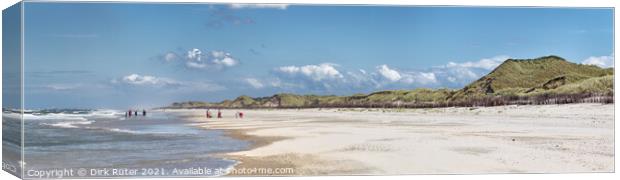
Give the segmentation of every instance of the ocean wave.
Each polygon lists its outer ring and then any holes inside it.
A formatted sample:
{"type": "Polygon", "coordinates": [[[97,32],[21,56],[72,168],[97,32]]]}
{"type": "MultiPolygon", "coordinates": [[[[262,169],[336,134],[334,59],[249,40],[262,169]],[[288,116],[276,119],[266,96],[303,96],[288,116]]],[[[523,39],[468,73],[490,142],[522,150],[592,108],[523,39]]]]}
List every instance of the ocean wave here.
{"type": "MultiPolygon", "coordinates": [[[[23,115],[25,121],[35,122],[37,124],[45,126],[49,126],[59,128],[75,128],[106,131],[117,133],[138,134],[169,135],[174,134],[178,134],[181,132],[167,131],[164,127],[164,130],[152,129],[145,129],[139,125],[129,125],[130,127],[125,128],[113,127],[106,127],[110,124],[117,124],[112,121],[118,121],[119,123],[127,119],[124,111],[120,111],[107,109],[102,109],[98,110],[41,110],[26,114],[23,115]],[[132,127],[138,127],[135,131],[132,127]]],[[[149,127],[154,126],[149,124],[147,120],[143,122],[147,123],[143,126],[149,127]]]]}
{"type": "Polygon", "coordinates": [[[113,128],[100,128],[102,129],[114,132],[126,133],[131,134],[142,134],[142,132],[125,129],[113,128]]]}
{"type": "Polygon", "coordinates": [[[106,109],[103,109],[99,110],[91,111],[90,115],[98,117],[107,117],[111,118],[124,116],[125,112],[124,111],[110,110],[106,109]]]}
{"type": "Polygon", "coordinates": [[[87,120],[85,116],[83,115],[79,115],[65,114],[61,113],[59,114],[24,114],[23,117],[24,120],[82,120],[86,121],[87,120]]]}
{"type": "Polygon", "coordinates": [[[17,113],[6,113],[6,112],[2,114],[3,120],[21,120],[22,117],[21,114],[17,113]]]}
{"type": "Polygon", "coordinates": [[[78,128],[94,130],[99,130],[113,132],[119,133],[134,134],[167,134],[169,133],[161,132],[145,132],[133,130],[116,128],[99,127],[87,126],[95,122],[96,121],[88,121],[90,120],[82,121],[77,121],[73,120],[75,121],[65,121],[53,123],[41,123],[41,125],[51,126],[61,128],[78,128]]]}
{"type": "Polygon", "coordinates": [[[91,118],[107,118],[114,119],[119,118],[124,115],[124,112],[113,110],[67,110],[63,111],[57,110],[52,111],[50,110],[42,110],[38,111],[34,111],[31,113],[25,113],[23,116],[24,120],[83,120],[87,120],[91,118]]]}
{"type": "Polygon", "coordinates": [[[146,134],[155,135],[174,135],[178,133],[165,132],[161,132],[143,131],[139,131],[126,129],[114,128],[91,128],[94,129],[100,129],[114,132],[132,134],[141,134],[148,135],[146,134]]]}
{"type": "Polygon", "coordinates": [[[51,126],[55,127],[68,128],[80,128],[76,125],[86,125],[91,124],[95,121],[91,121],[85,120],[87,121],[66,121],[55,123],[43,123],[41,124],[51,126]]]}
{"type": "Polygon", "coordinates": [[[51,126],[61,128],[88,128],[87,124],[88,125],[93,123],[97,120],[106,119],[112,120],[116,120],[123,116],[121,112],[114,110],[80,110],[68,109],[60,110],[54,109],[52,110],[38,110],[23,114],[23,119],[26,121],[41,121],[40,125],[51,126]]]}

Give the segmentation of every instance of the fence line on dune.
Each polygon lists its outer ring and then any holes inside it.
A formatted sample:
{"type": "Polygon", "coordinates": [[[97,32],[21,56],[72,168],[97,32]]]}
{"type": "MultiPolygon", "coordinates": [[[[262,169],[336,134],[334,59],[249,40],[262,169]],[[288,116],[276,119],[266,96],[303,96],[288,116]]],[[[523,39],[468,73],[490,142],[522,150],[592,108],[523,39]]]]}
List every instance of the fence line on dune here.
{"type": "MultiPolygon", "coordinates": [[[[204,106],[188,107],[199,109],[207,108],[222,109],[266,109],[270,108],[277,109],[319,108],[430,108],[453,107],[485,107],[492,106],[515,105],[535,105],[558,104],[585,103],[594,103],[609,104],[614,103],[614,97],[613,93],[580,93],[576,94],[544,94],[533,96],[490,96],[475,98],[469,98],[464,100],[452,101],[447,100],[436,102],[404,102],[400,101],[390,102],[362,102],[350,101],[343,103],[324,103],[316,102],[309,104],[298,106],[282,105],[281,102],[273,103],[276,105],[268,106],[259,106],[255,105],[247,106],[230,107],[226,106],[204,106]]],[[[180,108],[189,108],[187,107],[177,107],[180,108]]]]}

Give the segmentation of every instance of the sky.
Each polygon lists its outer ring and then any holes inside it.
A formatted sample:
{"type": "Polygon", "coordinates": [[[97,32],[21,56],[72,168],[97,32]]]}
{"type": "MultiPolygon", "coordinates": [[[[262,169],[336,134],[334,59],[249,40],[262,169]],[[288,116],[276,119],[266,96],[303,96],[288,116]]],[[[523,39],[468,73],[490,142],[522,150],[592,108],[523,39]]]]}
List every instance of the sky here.
{"type": "Polygon", "coordinates": [[[116,108],[121,109],[158,107],[181,101],[219,101],[243,95],[259,97],[282,93],[330,95],[346,95],[384,90],[426,88],[459,88],[481,77],[509,58],[524,59],[555,55],[576,63],[613,67],[613,10],[601,8],[518,8],[391,6],[336,6],[273,4],[194,4],[104,3],[45,3],[27,2],[24,13],[25,107],[30,109],[53,108],[116,108]]]}

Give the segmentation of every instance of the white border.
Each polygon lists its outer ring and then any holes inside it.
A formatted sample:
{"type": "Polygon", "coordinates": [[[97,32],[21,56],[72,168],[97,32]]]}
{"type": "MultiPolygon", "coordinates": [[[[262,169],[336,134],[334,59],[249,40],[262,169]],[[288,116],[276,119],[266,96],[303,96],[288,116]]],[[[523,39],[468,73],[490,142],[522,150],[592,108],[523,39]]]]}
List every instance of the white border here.
{"type": "MultiPolygon", "coordinates": [[[[141,2],[182,3],[203,3],[207,2],[224,3],[274,3],[297,4],[366,4],[389,5],[433,5],[484,6],[551,6],[556,7],[560,6],[569,7],[614,7],[619,3],[612,0],[541,0],[521,0],[517,1],[501,0],[435,0],[431,1],[427,0],[26,0],[24,1],[37,2],[65,2],[69,1],[92,2],[141,2]]],[[[7,0],[10,2],[17,2],[17,0],[7,0]]]]}
{"type": "MultiPolygon", "coordinates": [[[[20,31],[20,39],[21,43],[20,52],[21,52],[20,59],[21,60],[20,65],[21,70],[20,71],[21,81],[20,85],[20,89],[21,109],[20,108],[22,121],[21,122],[21,147],[20,145],[21,151],[21,159],[20,157],[21,162],[25,162],[24,150],[25,144],[25,134],[24,136],[25,130],[25,122],[23,121],[25,106],[24,84],[25,80],[24,81],[25,75],[24,77],[25,49],[25,44],[24,46],[25,38],[24,34],[25,20],[25,16],[24,9],[25,11],[24,3],[21,3],[20,7],[21,11],[20,26],[21,26],[20,31]]],[[[21,176],[22,177],[24,177],[24,169],[22,164],[20,164],[21,176]]]]}
{"type": "MultiPolygon", "coordinates": [[[[299,4],[343,4],[354,5],[365,4],[388,5],[431,5],[454,6],[513,6],[530,7],[535,6],[558,7],[618,7],[620,1],[614,0],[515,0],[511,1],[475,0],[435,0],[431,1],[427,0],[132,0],[114,1],[92,0],[78,0],[84,2],[97,2],[101,3],[112,2],[131,2],[144,3],[148,2],[171,3],[204,3],[208,2],[225,3],[276,3],[299,4]]],[[[325,180],[338,179],[360,179],[364,180],[371,179],[386,179],[390,180],[407,179],[461,179],[470,180],[523,179],[560,179],[564,180],[579,179],[618,179],[617,173],[582,173],[580,174],[513,174],[471,175],[417,175],[395,176],[347,176],[307,177],[295,177],[294,179],[304,180],[320,178],[325,180]]],[[[18,2],[18,0],[0,0],[0,7],[4,9],[18,2]]],[[[19,179],[2,170],[0,173],[0,179],[19,179]]],[[[614,36],[618,31],[615,27],[618,22],[618,14],[614,13],[614,36]]],[[[242,178],[245,179],[283,179],[275,177],[256,177],[254,178],[242,178]]],[[[618,105],[616,102],[615,118],[619,117],[618,109],[618,105]]],[[[49,0],[31,1],[29,2],[55,2],[49,0]]],[[[614,47],[618,47],[618,43],[614,37],[614,47]]],[[[618,78],[613,79],[616,86],[619,82],[618,78]]],[[[619,143],[617,135],[615,138],[615,144],[619,143]]],[[[175,180],[180,180],[184,178],[168,178],[175,180]]],[[[614,54],[618,54],[617,50],[614,48],[614,54]]],[[[618,154],[618,149],[615,149],[615,154],[618,154]]],[[[79,1],[77,0],[64,0],[67,1],[79,1]]],[[[241,179],[234,177],[230,179],[241,179]]],[[[1,28],[1,19],[0,21],[0,30],[1,28]]],[[[196,178],[200,180],[205,178],[196,178]]],[[[617,89],[617,86],[613,88],[617,89]]]]}

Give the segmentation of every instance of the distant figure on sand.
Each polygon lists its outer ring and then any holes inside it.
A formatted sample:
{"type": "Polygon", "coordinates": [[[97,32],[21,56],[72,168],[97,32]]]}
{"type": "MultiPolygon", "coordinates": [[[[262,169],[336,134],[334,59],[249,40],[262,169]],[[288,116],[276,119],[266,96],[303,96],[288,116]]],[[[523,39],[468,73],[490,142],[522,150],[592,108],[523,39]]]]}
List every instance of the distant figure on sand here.
{"type": "Polygon", "coordinates": [[[146,116],[146,110],[143,109],[142,115],[145,116],[146,116]]]}
{"type": "Polygon", "coordinates": [[[208,108],[206,111],[206,116],[207,118],[211,118],[210,110],[208,108]]]}
{"type": "Polygon", "coordinates": [[[137,118],[138,114],[138,110],[135,110],[134,113],[134,114],[137,118]]]}
{"type": "Polygon", "coordinates": [[[218,113],[217,118],[222,118],[222,114],[221,110],[218,109],[218,113]]]}
{"type": "Polygon", "coordinates": [[[243,118],[243,113],[239,111],[238,110],[235,114],[235,118],[243,118]]]}
{"type": "Polygon", "coordinates": [[[131,117],[132,115],[132,111],[130,109],[128,112],[128,116],[131,117]]]}

